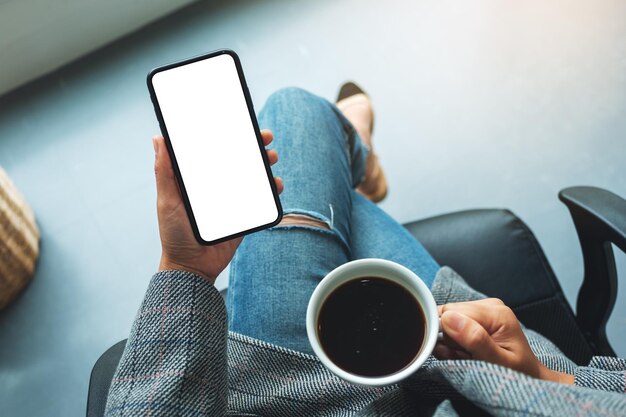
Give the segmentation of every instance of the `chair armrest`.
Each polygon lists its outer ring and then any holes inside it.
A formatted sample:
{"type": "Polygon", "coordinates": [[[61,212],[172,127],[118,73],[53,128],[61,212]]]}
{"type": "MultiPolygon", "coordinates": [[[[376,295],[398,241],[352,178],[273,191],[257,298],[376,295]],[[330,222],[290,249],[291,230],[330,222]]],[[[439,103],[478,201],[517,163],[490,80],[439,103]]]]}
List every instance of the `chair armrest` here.
{"type": "Polygon", "coordinates": [[[606,337],[606,325],[615,304],[617,293],[617,274],[611,243],[626,253],[626,200],[608,191],[599,188],[582,186],[566,188],[559,193],[559,199],[569,208],[580,241],[584,262],[584,279],[578,295],[577,304],[577,322],[590,343],[595,354],[607,356],[616,356],[606,337]]]}
{"type": "Polygon", "coordinates": [[[100,357],[96,362],[92,370],[90,377],[86,417],[100,417],[104,416],[108,394],[113,377],[125,348],[127,338],[112,346],[105,352],[100,357]]]}

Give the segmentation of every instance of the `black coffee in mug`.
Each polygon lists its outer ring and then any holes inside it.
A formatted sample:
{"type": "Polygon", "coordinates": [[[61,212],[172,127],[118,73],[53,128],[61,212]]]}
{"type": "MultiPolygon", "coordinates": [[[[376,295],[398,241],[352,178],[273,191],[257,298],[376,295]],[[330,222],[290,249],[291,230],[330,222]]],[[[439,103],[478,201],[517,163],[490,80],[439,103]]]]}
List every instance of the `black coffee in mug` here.
{"type": "Polygon", "coordinates": [[[349,281],[336,288],[324,301],[319,312],[317,332],[323,350],[333,363],[347,372],[356,375],[370,377],[379,377],[393,374],[407,367],[418,356],[425,338],[426,322],[424,312],[415,298],[409,291],[392,281],[378,277],[361,277],[349,281]]]}

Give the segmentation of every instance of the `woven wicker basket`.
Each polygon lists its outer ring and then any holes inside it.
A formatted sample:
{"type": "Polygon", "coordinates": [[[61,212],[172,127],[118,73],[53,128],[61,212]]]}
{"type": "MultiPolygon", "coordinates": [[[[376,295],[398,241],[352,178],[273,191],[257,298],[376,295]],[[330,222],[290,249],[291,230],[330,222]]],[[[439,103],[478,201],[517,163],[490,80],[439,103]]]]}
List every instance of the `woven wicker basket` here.
{"type": "Polygon", "coordinates": [[[32,278],[39,253],[39,231],[35,222],[34,214],[10,179],[2,168],[0,168],[0,310],[10,303],[20,292],[32,278]]]}

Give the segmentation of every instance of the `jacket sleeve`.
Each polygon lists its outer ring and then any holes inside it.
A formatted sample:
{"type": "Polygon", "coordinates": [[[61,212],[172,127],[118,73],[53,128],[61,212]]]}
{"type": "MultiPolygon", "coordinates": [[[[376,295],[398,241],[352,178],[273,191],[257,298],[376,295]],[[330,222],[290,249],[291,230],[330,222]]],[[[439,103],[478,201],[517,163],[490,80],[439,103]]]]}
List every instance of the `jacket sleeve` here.
{"type": "Polygon", "coordinates": [[[622,393],[626,392],[626,359],[610,357],[594,357],[587,367],[577,367],[574,373],[575,381],[575,385],[607,391],[618,392],[622,393]]]}
{"type": "Polygon", "coordinates": [[[135,320],[123,354],[112,382],[108,397],[105,416],[171,416],[222,415],[226,413],[227,403],[227,319],[224,301],[214,286],[195,274],[179,271],[162,271],[153,276],[146,295],[135,320]]]}
{"type": "MultiPolygon", "coordinates": [[[[578,366],[568,358],[550,341],[543,336],[522,326],[532,350],[539,360],[549,368],[575,375],[575,385],[603,391],[618,392],[622,393],[626,392],[626,359],[607,357],[594,357],[588,366],[578,366]]],[[[453,302],[468,301],[484,298],[486,296],[474,290],[452,269],[444,266],[440,270],[435,279],[431,290],[438,304],[453,302]]]]}

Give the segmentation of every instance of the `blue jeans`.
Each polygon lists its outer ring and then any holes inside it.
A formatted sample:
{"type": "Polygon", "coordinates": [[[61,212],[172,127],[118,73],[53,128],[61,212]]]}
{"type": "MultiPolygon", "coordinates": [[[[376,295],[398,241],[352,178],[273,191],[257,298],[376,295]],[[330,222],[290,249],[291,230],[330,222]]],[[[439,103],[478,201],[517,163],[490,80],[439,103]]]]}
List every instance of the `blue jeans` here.
{"type": "Polygon", "coordinates": [[[305,215],[326,223],[328,229],[302,225],[277,226],[245,237],[231,264],[228,298],[229,329],[233,331],[288,348],[307,353],[312,353],[306,334],[305,318],[308,301],[317,284],[332,269],[351,260],[365,258],[382,258],[394,261],[411,269],[430,287],[439,266],[423,247],[399,224],[374,204],[354,190],[363,177],[368,150],[350,123],[332,103],[300,89],[288,88],[272,94],[259,116],[259,126],[273,130],[275,138],[273,144],[279,155],[279,161],[273,168],[273,174],[283,177],[285,188],[280,197],[284,213],[305,215]]]}

